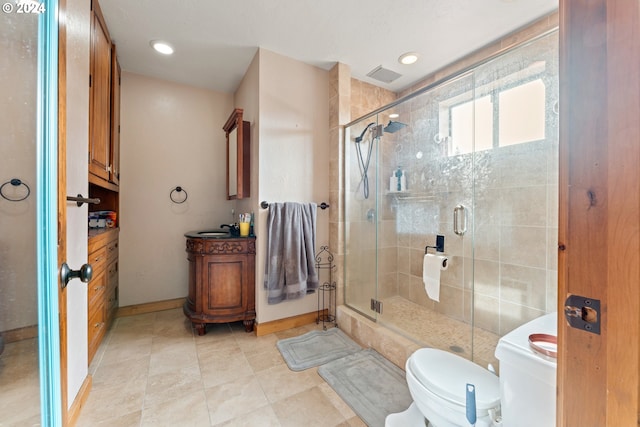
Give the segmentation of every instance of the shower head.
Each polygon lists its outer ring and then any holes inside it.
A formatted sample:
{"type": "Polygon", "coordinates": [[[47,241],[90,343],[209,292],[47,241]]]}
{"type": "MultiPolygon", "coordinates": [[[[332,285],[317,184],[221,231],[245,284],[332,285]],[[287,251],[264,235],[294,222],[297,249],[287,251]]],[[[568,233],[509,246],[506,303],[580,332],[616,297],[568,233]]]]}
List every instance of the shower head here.
{"type": "Polygon", "coordinates": [[[384,132],[393,133],[397,131],[402,128],[407,126],[406,124],[399,122],[390,120],[387,126],[385,127],[384,128],[384,132]]]}
{"type": "Polygon", "coordinates": [[[365,134],[371,127],[375,125],[375,122],[372,122],[368,124],[359,136],[355,138],[355,142],[358,143],[360,143],[363,139],[365,134]]]}

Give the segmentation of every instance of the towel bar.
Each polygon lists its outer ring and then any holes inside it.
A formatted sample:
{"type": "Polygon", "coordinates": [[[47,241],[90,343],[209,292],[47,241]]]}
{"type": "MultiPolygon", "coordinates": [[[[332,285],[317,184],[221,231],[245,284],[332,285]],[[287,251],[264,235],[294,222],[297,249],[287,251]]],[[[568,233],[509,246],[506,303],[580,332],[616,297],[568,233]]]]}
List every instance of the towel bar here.
{"type": "MultiPolygon", "coordinates": [[[[318,207],[323,210],[324,210],[330,207],[330,205],[325,202],[321,202],[323,203],[318,204],[318,207]]],[[[260,205],[262,209],[266,209],[269,207],[269,203],[266,201],[262,201],[260,205]]]]}

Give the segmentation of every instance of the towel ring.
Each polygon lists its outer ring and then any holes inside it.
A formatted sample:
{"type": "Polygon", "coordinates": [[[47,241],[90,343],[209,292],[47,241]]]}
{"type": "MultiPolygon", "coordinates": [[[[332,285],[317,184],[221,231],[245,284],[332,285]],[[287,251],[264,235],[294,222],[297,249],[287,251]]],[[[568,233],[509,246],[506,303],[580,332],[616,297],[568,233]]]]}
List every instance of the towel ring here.
{"type": "Polygon", "coordinates": [[[170,195],[170,197],[171,201],[177,204],[181,204],[185,202],[186,201],[188,197],[188,193],[180,186],[176,186],[175,188],[171,190],[170,195]],[[184,192],[184,198],[181,200],[176,200],[175,197],[174,193],[181,193],[184,192]]]}
{"type": "Polygon", "coordinates": [[[14,178],[6,182],[0,186],[0,195],[5,199],[9,201],[16,202],[22,201],[29,197],[30,193],[30,187],[25,183],[19,179],[14,178]],[[7,196],[4,192],[6,184],[10,184],[15,187],[24,186],[26,189],[26,194],[21,198],[12,198],[7,196]]]}

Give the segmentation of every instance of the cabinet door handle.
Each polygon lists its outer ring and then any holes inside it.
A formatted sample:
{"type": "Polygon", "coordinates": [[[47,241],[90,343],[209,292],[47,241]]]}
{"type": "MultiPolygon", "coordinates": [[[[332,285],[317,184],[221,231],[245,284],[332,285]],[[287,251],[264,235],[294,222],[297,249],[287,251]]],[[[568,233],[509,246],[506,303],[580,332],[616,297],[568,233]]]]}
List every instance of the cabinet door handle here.
{"type": "Polygon", "coordinates": [[[467,230],[467,212],[465,206],[460,204],[454,208],[453,217],[453,230],[455,234],[460,236],[464,235],[467,230]]]}

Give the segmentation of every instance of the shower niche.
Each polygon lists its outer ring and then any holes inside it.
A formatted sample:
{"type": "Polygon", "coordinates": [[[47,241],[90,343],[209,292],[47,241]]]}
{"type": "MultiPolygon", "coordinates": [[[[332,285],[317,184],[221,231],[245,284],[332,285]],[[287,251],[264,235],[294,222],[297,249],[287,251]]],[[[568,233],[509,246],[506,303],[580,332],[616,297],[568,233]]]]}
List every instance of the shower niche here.
{"type": "Polygon", "coordinates": [[[493,354],[499,338],[527,321],[556,310],[557,279],[558,115],[558,35],[556,30],[420,90],[347,124],[344,133],[345,183],[345,305],[418,343],[454,352],[485,366],[496,361],[493,354]],[[438,235],[444,236],[449,267],[441,272],[439,301],[428,298],[422,278],[425,245],[432,245],[438,235]],[[381,314],[371,309],[372,299],[382,306],[381,314]]]}

